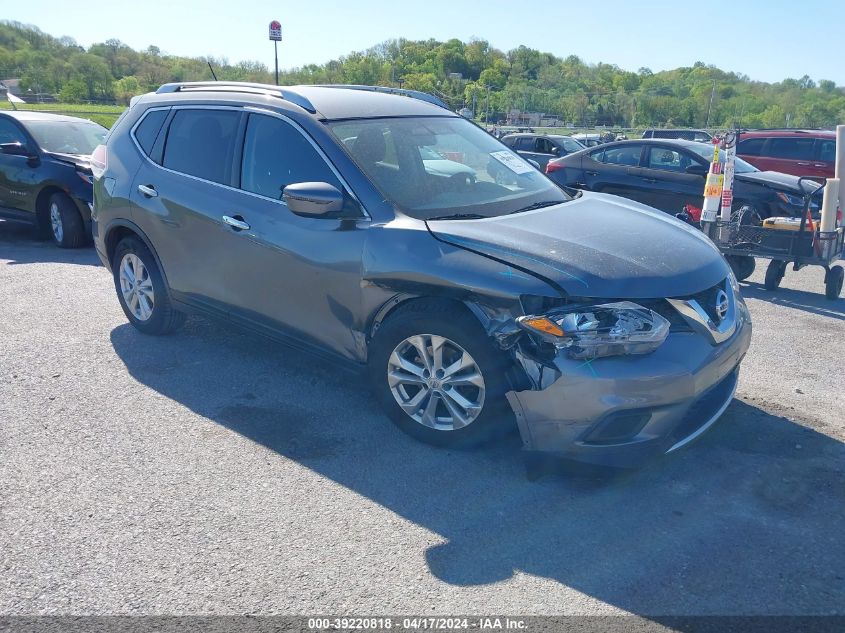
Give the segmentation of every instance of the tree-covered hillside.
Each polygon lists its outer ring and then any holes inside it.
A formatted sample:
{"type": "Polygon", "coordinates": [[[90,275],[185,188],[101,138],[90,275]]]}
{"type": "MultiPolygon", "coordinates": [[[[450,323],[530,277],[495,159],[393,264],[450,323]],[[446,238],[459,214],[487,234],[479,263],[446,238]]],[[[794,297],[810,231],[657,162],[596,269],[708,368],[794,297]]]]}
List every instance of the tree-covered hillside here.
{"type": "MultiPolygon", "coordinates": [[[[544,112],[578,125],[630,127],[660,125],[701,127],[709,122],[711,128],[740,124],[746,127],[825,127],[845,122],[845,91],[830,80],[813,81],[809,76],[770,84],[700,63],[690,67],[655,73],[644,67],[633,73],[607,63],[586,64],[575,54],[562,58],[525,46],[503,53],[483,40],[415,41],[396,39],[321,65],[310,65],[282,73],[281,83],[341,83],[399,85],[440,95],[456,109],[469,104],[481,119],[486,111],[501,113],[514,109],[544,112]]],[[[233,64],[224,59],[190,58],[167,55],[154,46],[139,52],[112,38],[85,49],[69,37],[52,37],[35,27],[12,22],[0,22],[0,78],[20,78],[23,90],[55,94],[62,102],[111,101],[126,103],[130,97],[170,81],[211,79],[207,61],[212,63],[219,79],[272,82],[272,74],[263,63],[246,61],[233,64]]]]}

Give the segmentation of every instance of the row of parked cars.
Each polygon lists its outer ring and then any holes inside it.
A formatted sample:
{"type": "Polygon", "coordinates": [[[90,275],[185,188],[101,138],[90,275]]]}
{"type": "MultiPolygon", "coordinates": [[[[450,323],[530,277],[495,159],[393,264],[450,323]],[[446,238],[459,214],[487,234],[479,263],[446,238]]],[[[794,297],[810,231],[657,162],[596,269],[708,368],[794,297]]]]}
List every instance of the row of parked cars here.
{"type": "MultiPolygon", "coordinates": [[[[688,444],[712,425],[730,403],[751,335],[751,321],[732,270],[713,244],[699,231],[656,209],[678,210],[677,189],[700,201],[709,146],[693,141],[640,139],[584,148],[569,138],[522,134],[503,144],[429,95],[387,88],[322,86],[285,87],[209,82],[170,84],[134,100],[110,131],[58,117],[54,137],[28,129],[38,120],[27,114],[0,114],[12,136],[2,138],[3,213],[30,217],[64,247],[71,227],[90,227],[97,253],[113,277],[117,300],[130,323],[144,334],[166,334],[179,328],[188,313],[210,316],[258,332],[366,373],[378,402],[398,426],[415,437],[437,445],[475,444],[516,424],[527,450],[601,464],[629,467],[688,444]],[[23,187],[40,179],[46,184],[42,192],[23,187]],[[544,159],[547,178],[536,168],[544,159]]],[[[760,214],[791,206],[789,176],[769,177],[740,162],[738,178],[760,214]]]]}

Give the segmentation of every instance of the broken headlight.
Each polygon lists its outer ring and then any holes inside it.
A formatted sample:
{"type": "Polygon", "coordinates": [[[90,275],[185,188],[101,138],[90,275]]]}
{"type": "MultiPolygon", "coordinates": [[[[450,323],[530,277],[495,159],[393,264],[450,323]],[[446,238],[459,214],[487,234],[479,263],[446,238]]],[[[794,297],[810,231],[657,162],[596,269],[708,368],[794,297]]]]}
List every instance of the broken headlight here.
{"type": "Polygon", "coordinates": [[[570,357],[578,359],[591,359],[609,356],[650,353],[662,344],[669,332],[670,324],[665,318],[651,310],[632,302],[617,302],[598,305],[584,306],[552,311],[542,316],[524,316],[517,318],[518,325],[536,337],[566,351],[570,357]]]}

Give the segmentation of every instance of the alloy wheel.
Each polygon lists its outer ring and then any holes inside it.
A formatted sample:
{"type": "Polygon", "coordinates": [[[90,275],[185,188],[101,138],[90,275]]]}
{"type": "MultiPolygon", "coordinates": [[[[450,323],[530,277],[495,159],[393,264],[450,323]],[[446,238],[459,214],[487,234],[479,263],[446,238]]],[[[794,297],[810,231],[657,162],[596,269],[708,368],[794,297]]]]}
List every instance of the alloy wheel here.
{"type": "Polygon", "coordinates": [[[50,206],[50,217],[51,229],[54,237],[57,242],[61,243],[63,239],[64,233],[61,213],[57,203],[53,202],[50,206]]]}
{"type": "Polygon", "coordinates": [[[119,271],[119,279],[122,295],[126,305],[133,317],[140,321],[147,321],[152,315],[155,303],[155,297],[152,282],[149,273],[141,259],[133,253],[126,253],[121,260],[119,271]]]}
{"type": "Polygon", "coordinates": [[[407,338],[400,342],[389,357],[387,369],[387,378],[390,389],[397,403],[408,416],[424,426],[441,431],[451,431],[466,427],[476,419],[483,409],[485,396],[485,383],[481,370],[471,355],[462,347],[448,338],[430,334],[419,334],[407,338]]]}

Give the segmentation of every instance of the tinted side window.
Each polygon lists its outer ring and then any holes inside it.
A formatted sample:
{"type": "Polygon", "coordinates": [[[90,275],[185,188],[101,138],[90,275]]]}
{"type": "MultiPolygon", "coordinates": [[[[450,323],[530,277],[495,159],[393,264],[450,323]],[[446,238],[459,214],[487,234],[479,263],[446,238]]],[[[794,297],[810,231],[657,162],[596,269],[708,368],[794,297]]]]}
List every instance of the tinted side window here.
{"type": "Polygon", "coordinates": [[[606,148],[599,154],[600,158],[593,154],[594,159],[604,163],[627,166],[638,166],[642,147],[641,145],[624,145],[621,146],[606,148]]]}
{"type": "Polygon", "coordinates": [[[811,160],[813,151],[814,139],[810,138],[785,138],[772,138],[769,147],[769,156],[776,158],[798,160],[811,160]]]}
{"type": "Polygon", "coordinates": [[[653,169],[658,169],[666,171],[682,172],[689,163],[689,159],[678,151],[667,148],[654,146],[650,148],[648,166],[653,169]]]}
{"type": "Polygon", "coordinates": [[[290,184],[304,182],[328,182],[342,191],[343,187],[322,157],[300,131],[284,121],[273,117],[252,114],[248,122],[244,144],[241,178],[241,189],[274,199],[281,199],[283,188],[290,184]]]}
{"type": "Polygon", "coordinates": [[[139,144],[145,153],[149,156],[162,125],[168,113],[168,110],[154,110],[147,113],[135,130],[134,135],[139,144]]]}
{"type": "Polygon", "coordinates": [[[766,138],[750,138],[741,141],[737,147],[737,153],[741,155],[756,156],[760,156],[766,140],[766,138]]]}
{"type": "Polygon", "coordinates": [[[515,149],[526,151],[534,151],[534,141],[533,137],[518,137],[516,144],[515,149]]]}
{"type": "Polygon", "coordinates": [[[16,125],[11,121],[4,117],[0,118],[0,143],[26,143],[25,137],[16,125]]]}
{"type": "Polygon", "coordinates": [[[231,169],[240,113],[228,110],[201,109],[193,110],[179,110],[173,118],[169,128],[164,152],[163,166],[173,170],[222,184],[229,184],[231,177],[231,169]]]}
{"type": "Polygon", "coordinates": [[[834,162],[836,154],[836,143],[834,139],[827,140],[819,139],[817,142],[817,160],[827,162],[834,162]]]}
{"type": "Polygon", "coordinates": [[[535,149],[536,153],[553,154],[553,144],[548,139],[542,138],[536,138],[535,149]]]}

